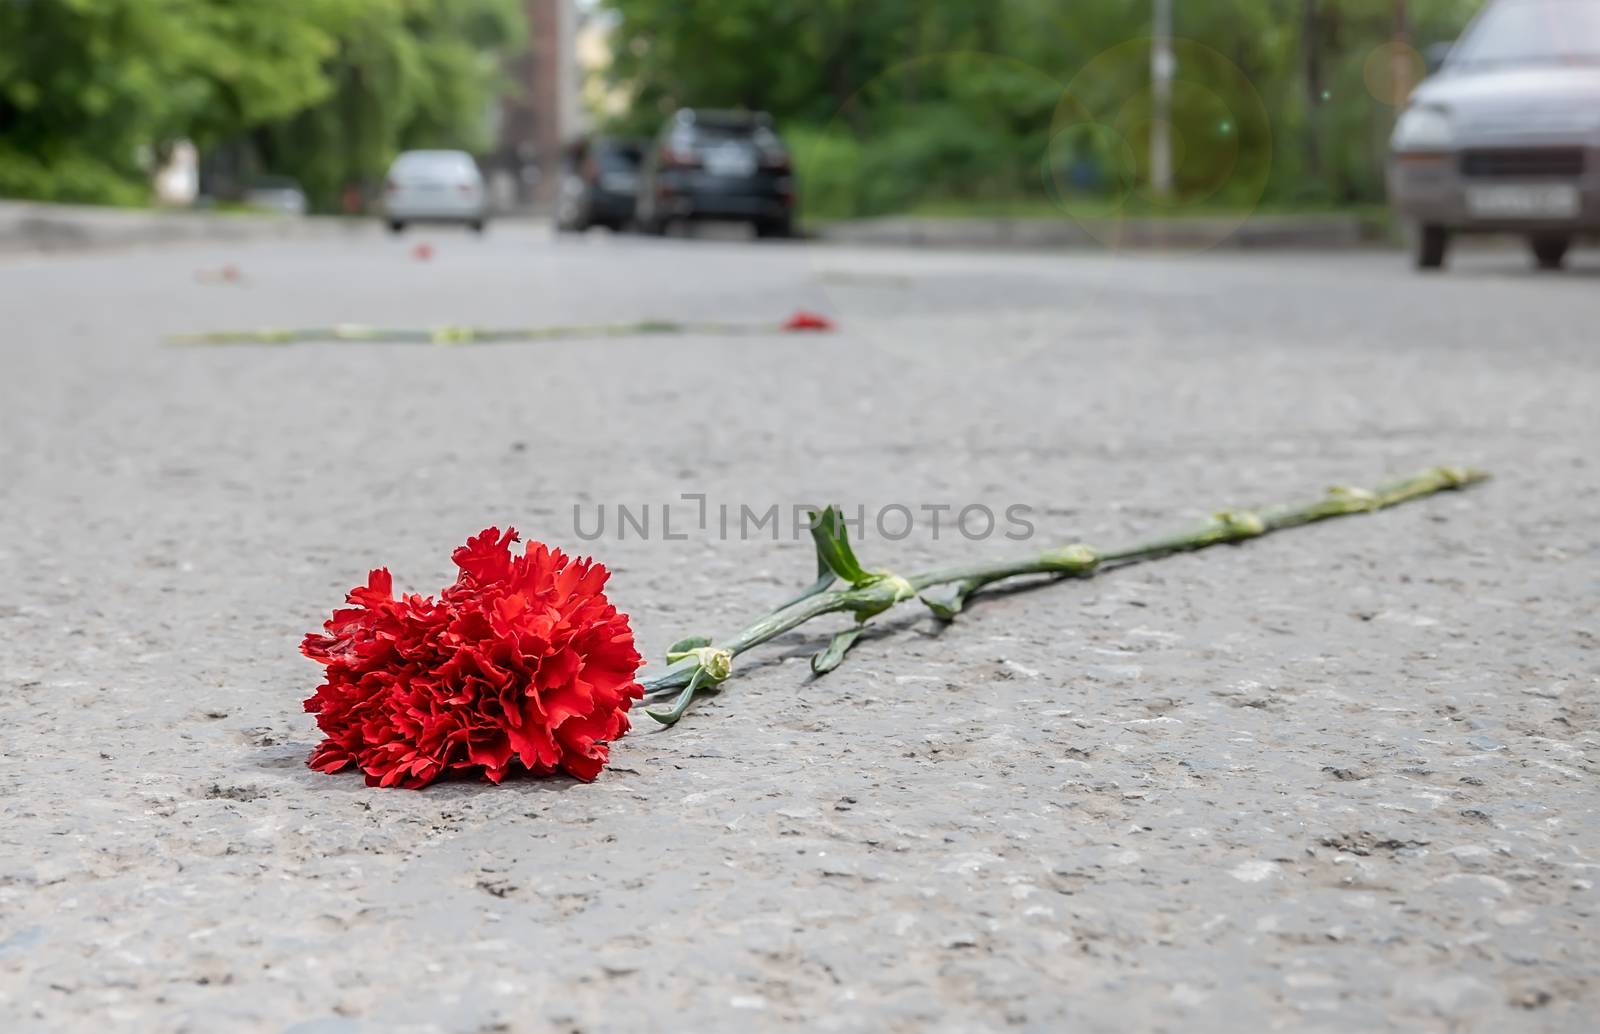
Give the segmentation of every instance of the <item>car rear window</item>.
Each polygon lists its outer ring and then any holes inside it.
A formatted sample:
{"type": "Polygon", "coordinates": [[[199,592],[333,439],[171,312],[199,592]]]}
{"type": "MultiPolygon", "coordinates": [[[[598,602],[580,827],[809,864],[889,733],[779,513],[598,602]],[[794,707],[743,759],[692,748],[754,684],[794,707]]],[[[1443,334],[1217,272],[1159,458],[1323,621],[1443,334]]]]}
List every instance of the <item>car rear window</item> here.
{"type": "Polygon", "coordinates": [[[404,175],[446,175],[455,177],[470,176],[477,168],[469,155],[458,152],[407,152],[398,156],[393,165],[392,172],[404,175]]]}
{"type": "Polygon", "coordinates": [[[709,126],[697,125],[687,132],[694,143],[706,145],[720,143],[732,140],[743,141],[751,140],[754,135],[754,127],[709,126]]]}
{"type": "Polygon", "coordinates": [[[629,172],[637,170],[642,158],[641,152],[637,147],[616,146],[601,147],[598,151],[598,160],[601,170],[607,172],[629,172]]]}
{"type": "Polygon", "coordinates": [[[1448,67],[1544,64],[1584,64],[1600,62],[1600,4],[1590,0],[1501,0],[1487,8],[1473,25],[1466,37],[1452,49],[1447,63],[1448,67]]]}
{"type": "Polygon", "coordinates": [[[715,125],[697,125],[690,127],[681,127],[672,133],[675,146],[708,149],[731,143],[751,145],[763,152],[783,152],[783,143],[772,130],[760,124],[739,126],[715,125]]]}

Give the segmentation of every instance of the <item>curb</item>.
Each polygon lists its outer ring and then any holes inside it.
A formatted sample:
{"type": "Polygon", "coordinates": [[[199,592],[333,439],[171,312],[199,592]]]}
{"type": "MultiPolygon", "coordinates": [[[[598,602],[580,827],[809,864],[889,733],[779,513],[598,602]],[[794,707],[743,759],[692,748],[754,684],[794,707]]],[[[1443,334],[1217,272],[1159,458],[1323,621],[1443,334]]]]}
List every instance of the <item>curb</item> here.
{"type": "Polygon", "coordinates": [[[95,249],[192,242],[246,242],[260,240],[306,240],[369,236],[381,230],[374,219],[325,216],[292,217],[264,214],[199,212],[152,209],[123,209],[41,203],[0,201],[0,253],[77,251],[95,249]]]}
{"type": "Polygon", "coordinates": [[[943,248],[1045,249],[1110,248],[1203,250],[1208,249],[1345,249],[1383,244],[1387,239],[1385,228],[1376,220],[1354,215],[1304,216],[1244,216],[1234,217],[1204,217],[1161,219],[1130,219],[956,218],[891,217],[822,224],[815,232],[817,239],[843,244],[943,248]]]}

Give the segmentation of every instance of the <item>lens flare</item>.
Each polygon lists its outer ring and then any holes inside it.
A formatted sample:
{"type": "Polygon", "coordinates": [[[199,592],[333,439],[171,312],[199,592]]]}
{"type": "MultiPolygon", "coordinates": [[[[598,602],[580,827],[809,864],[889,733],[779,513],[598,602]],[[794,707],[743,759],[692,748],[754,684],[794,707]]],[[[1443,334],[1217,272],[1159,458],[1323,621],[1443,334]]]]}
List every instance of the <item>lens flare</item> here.
{"type": "Polygon", "coordinates": [[[1186,220],[1184,233],[1164,236],[1163,246],[1170,251],[1204,251],[1221,243],[1237,229],[1261,201],[1271,168],[1272,138],[1269,116],[1257,91],[1241,69],[1215,50],[1188,39],[1173,40],[1174,76],[1165,119],[1161,117],[1149,76],[1150,40],[1133,39],[1103,52],[1082,67],[1069,82],[1056,112],[1053,138],[1082,124],[1105,127],[1106,136],[1119,142],[1120,164],[1131,166],[1133,188],[1101,205],[1084,204],[1058,183],[1063,211],[1106,247],[1119,248],[1147,242],[1144,219],[1205,214],[1205,220],[1186,220]],[[1167,135],[1174,179],[1170,193],[1159,193],[1152,187],[1150,171],[1151,140],[1158,131],[1167,135]]]}
{"type": "Polygon", "coordinates": [[[1404,42],[1394,41],[1376,47],[1370,52],[1363,65],[1363,79],[1369,93],[1381,103],[1393,107],[1403,106],[1414,88],[1426,74],[1426,61],[1417,50],[1404,42]]]}

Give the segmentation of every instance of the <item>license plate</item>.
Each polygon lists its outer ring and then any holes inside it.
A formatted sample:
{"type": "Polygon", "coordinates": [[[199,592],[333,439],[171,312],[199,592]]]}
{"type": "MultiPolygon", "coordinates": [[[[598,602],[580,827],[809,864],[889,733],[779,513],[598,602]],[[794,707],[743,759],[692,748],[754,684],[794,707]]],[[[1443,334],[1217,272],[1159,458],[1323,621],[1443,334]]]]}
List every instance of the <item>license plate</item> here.
{"type": "Polygon", "coordinates": [[[754,171],[756,163],[753,156],[744,149],[737,147],[725,147],[709,151],[706,156],[706,167],[708,172],[721,176],[748,176],[754,171]]]}
{"type": "Polygon", "coordinates": [[[1469,214],[1477,218],[1496,219],[1568,219],[1577,217],[1580,210],[1580,199],[1577,187],[1571,184],[1539,184],[1535,185],[1498,185],[1469,187],[1466,198],[1469,214]]]}

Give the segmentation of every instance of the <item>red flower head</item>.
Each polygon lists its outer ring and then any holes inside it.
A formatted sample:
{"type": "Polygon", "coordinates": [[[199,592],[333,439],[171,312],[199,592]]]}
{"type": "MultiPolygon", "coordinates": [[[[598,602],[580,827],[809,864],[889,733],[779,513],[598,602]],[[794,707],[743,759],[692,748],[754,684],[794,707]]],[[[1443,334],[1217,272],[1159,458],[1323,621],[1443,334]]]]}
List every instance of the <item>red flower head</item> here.
{"type": "Polygon", "coordinates": [[[827,317],[813,312],[802,310],[793,314],[782,326],[783,330],[789,332],[799,332],[810,331],[829,332],[835,329],[834,323],[827,317]]]}
{"type": "Polygon", "coordinates": [[[306,635],[301,652],[326,667],[325,682],[305,704],[326,737],[310,758],[310,767],[330,774],[353,764],[366,774],[368,785],[424,787],[449,770],[478,770],[496,784],[515,767],[543,775],[560,770],[586,781],[594,779],[608,760],[609,743],[629,730],[627,710],[643,693],[634,676],[641,663],[627,618],[601,592],[610,572],[596,562],[572,559],[539,543],[529,543],[521,557],[511,554],[516,531],[489,528],[452,553],[460,575],[437,598],[393,594],[390,572],[380,568],[346,597],[352,608],[335,610],[323,633],[306,635]]]}

